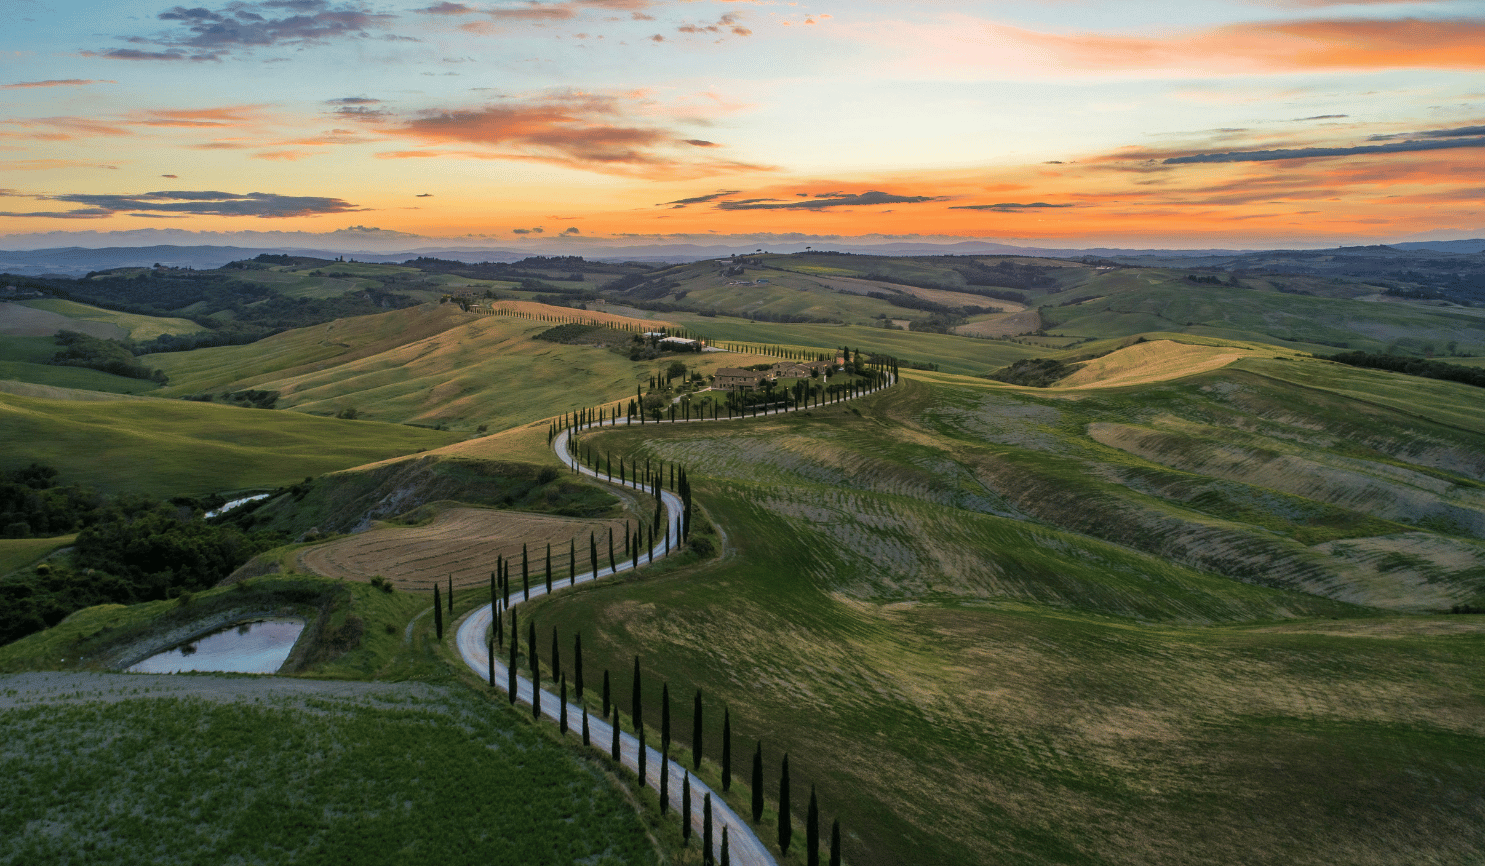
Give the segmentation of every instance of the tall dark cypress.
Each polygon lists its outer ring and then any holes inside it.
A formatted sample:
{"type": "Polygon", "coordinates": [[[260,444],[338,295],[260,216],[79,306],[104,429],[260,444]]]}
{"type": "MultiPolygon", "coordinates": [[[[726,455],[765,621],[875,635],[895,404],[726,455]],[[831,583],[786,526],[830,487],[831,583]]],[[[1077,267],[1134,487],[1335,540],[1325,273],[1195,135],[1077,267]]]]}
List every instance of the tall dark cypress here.
{"type": "Polygon", "coordinates": [[[759,741],[753,758],[751,778],[752,810],[752,819],[755,824],[761,821],[764,809],[763,780],[763,760],[761,748],[761,741],[759,741]]]}
{"type": "Polygon", "coordinates": [[[536,633],[534,621],[529,621],[528,626],[528,663],[532,674],[533,692],[532,708],[533,718],[539,718],[541,698],[540,685],[540,667],[539,656],[536,645],[536,633]]]}
{"type": "Polygon", "coordinates": [[[614,543],[613,528],[611,525],[608,530],[608,553],[609,567],[612,574],[616,573],[615,548],[614,543]]]}
{"type": "Polygon", "coordinates": [[[574,675],[575,697],[578,702],[582,701],[584,690],[584,683],[582,653],[581,633],[575,634],[574,661],[574,675]]]}
{"type": "MultiPolygon", "coordinates": [[[[566,710],[567,706],[567,686],[566,673],[560,674],[560,682],[559,695],[560,701],[558,706],[559,724],[559,732],[565,735],[568,730],[567,714],[566,710]]],[[[816,862],[815,866],[819,866],[816,862]]]]}
{"type": "Polygon", "coordinates": [[[699,771],[703,752],[703,710],[701,689],[697,688],[695,695],[693,713],[693,737],[692,741],[693,759],[693,769],[699,771]]]}
{"type": "Polygon", "coordinates": [[[633,722],[637,730],[643,727],[640,660],[636,654],[634,661],[634,667],[632,683],[632,697],[631,706],[633,722]]]}
{"type": "Polygon", "coordinates": [[[577,574],[575,562],[575,538],[570,539],[569,562],[569,570],[570,586],[575,586],[575,583],[577,574]]]}
{"type": "Polygon", "coordinates": [[[529,601],[529,560],[526,542],[523,543],[522,556],[523,599],[529,601]]]}
{"type": "Polygon", "coordinates": [[[806,828],[806,866],[819,866],[819,821],[817,800],[814,786],[812,785],[807,811],[806,828]]]}
{"type": "Polygon", "coordinates": [[[616,762],[621,761],[621,733],[618,710],[616,706],[612,711],[611,725],[612,729],[611,758],[616,762]]]}
{"type": "Polygon", "coordinates": [[[610,677],[608,669],[604,670],[602,693],[602,705],[604,718],[607,718],[610,712],[611,702],[610,677]]]}
{"type": "Polygon", "coordinates": [[[507,675],[507,681],[509,701],[513,706],[517,700],[518,683],[517,676],[518,642],[514,622],[514,611],[512,611],[513,621],[510,644],[510,654],[507,675]]]}
{"type": "Polygon", "coordinates": [[[840,829],[839,820],[835,819],[832,825],[828,866],[841,866],[840,837],[840,829]]]}
{"type": "Polygon", "coordinates": [[[548,595],[552,594],[552,580],[553,579],[551,545],[548,541],[546,548],[545,577],[545,588],[548,595]]]}
{"type": "Polygon", "coordinates": [[[584,706],[582,709],[582,742],[585,747],[590,746],[590,737],[589,714],[584,706]]]}
{"type": "Polygon", "coordinates": [[[662,747],[662,761],[659,788],[659,806],[662,817],[666,814],[669,808],[669,785],[668,781],[669,773],[669,764],[668,747],[662,747]]]}
{"type": "Polygon", "coordinates": [[[496,572],[490,573],[490,589],[492,609],[498,614],[499,610],[498,603],[499,598],[496,572]]]}
{"type": "Polygon", "coordinates": [[[642,724],[636,724],[636,735],[638,740],[637,767],[638,774],[641,787],[647,787],[648,783],[647,778],[647,752],[644,729],[642,724]]]}
{"type": "Polygon", "coordinates": [[[722,733],[722,788],[724,793],[730,791],[731,775],[731,742],[730,719],[730,710],[724,706],[724,721],[722,733]]]}
{"type": "Polygon", "coordinates": [[[689,845],[692,831],[691,824],[691,789],[689,779],[689,773],[683,773],[683,791],[681,815],[681,826],[683,841],[683,845],[689,845]]]}
{"type": "Polygon", "coordinates": [[[706,866],[711,866],[715,863],[713,852],[713,823],[710,791],[704,795],[703,812],[703,861],[706,866]]]}
{"type": "Polygon", "coordinates": [[[496,642],[502,646],[504,643],[504,628],[503,630],[504,615],[497,606],[494,612],[495,636],[496,642]]]}
{"type": "Polygon", "coordinates": [[[719,866],[731,866],[730,859],[728,831],[728,827],[724,824],[722,828],[721,848],[720,853],[719,866]]]}
{"type": "Polygon", "coordinates": [[[788,762],[788,756],[786,752],[782,758],[778,803],[778,842],[781,852],[787,855],[792,838],[792,822],[790,798],[790,786],[788,762]]]}
{"type": "Polygon", "coordinates": [[[596,533],[590,531],[590,561],[592,578],[597,579],[599,569],[598,550],[596,544],[596,533]]]}
{"type": "Polygon", "coordinates": [[[661,724],[662,748],[667,748],[671,740],[671,730],[670,701],[668,691],[668,682],[662,684],[662,719],[661,724]]]}
{"type": "Polygon", "coordinates": [[[453,609],[454,594],[452,583],[452,576],[450,572],[448,576],[448,591],[447,600],[448,612],[452,615],[454,608],[453,609]]]}
{"type": "Polygon", "coordinates": [[[435,580],[434,591],[434,601],[433,605],[436,634],[437,639],[441,641],[443,629],[443,619],[439,588],[435,580]]]}
{"type": "Polygon", "coordinates": [[[550,668],[555,679],[561,672],[559,639],[557,627],[553,626],[552,649],[550,668]]]}
{"type": "Polygon", "coordinates": [[[494,636],[492,635],[488,644],[488,654],[487,658],[488,664],[488,683],[491,688],[495,688],[495,662],[494,657],[497,644],[494,636]]]}

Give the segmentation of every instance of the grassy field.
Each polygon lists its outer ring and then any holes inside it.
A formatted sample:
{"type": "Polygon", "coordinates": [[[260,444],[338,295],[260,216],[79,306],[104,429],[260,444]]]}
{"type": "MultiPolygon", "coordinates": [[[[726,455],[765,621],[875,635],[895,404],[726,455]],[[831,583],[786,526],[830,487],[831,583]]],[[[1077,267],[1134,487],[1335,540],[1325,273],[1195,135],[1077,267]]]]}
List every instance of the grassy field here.
{"type": "Polygon", "coordinates": [[[1467,863],[1485,844],[1477,780],[1485,770],[1484,623],[1473,617],[1387,615],[1372,605],[1436,610],[1485,590],[1479,541],[1457,526],[1404,524],[1355,510],[1399,493],[1337,504],[1272,488],[1283,476],[1261,462],[1241,481],[1141,458],[1088,436],[1090,424],[1208,425],[1261,437],[1316,465],[1410,485],[1445,482],[1465,501],[1485,472],[1479,435],[1449,421],[1471,413],[1468,389],[1455,385],[1420,417],[1346,395],[1360,384],[1320,362],[1250,360],[1189,378],[1133,388],[1035,392],[934,374],[850,406],[720,428],[685,428],[589,435],[591,445],[686,464],[701,502],[729,540],[730,556],[687,571],[540,599],[524,615],[582,634],[589,665],[609,669],[624,696],[634,655],[643,657],[650,708],[664,680],[676,696],[702,687],[713,707],[730,706],[737,751],[764,740],[771,797],[781,751],[789,752],[794,785],[818,785],[825,818],[842,815],[849,862],[1034,863],[1467,863]],[[1307,385],[1267,375],[1293,368],[1307,385]]]}
{"type": "Polygon", "coordinates": [[[58,366],[47,363],[60,350],[52,337],[32,336],[0,336],[0,379],[60,388],[81,389],[111,393],[134,394],[148,393],[159,389],[161,385],[152,381],[128,378],[81,367],[58,366]]]}
{"type": "Polygon", "coordinates": [[[0,454],[0,466],[10,470],[37,461],[57,467],[69,483],[86,483],[111,492],[137,492],[163,496],[186,495],[288,485],[310,476],[450,443],[456,435],[398,425],[310,417],[302,414],[240,408],[175,400],[143,399],[48,399],[0,393],[0,440],[27,445],[0,454]]]}
{"type": "MultiPolygon", "coordinates": [[[[484,425],[493,430],[508,429],[563,412],[627,397],[673,358],[631,362],[625,355],[599,348],[533,340],[552,324],[513,316],[465,314],[453,305],[436,305],[286,332],[249,347],[226,347],[150,356],[146,363],[158,363],[173,379],[167,395],[252,389],[279,391],[281,407],[314,414],[333,414],[355,408],[365,419],[470,430],[484,425]]],[[[769,359],[747,355],[712,353],[674,357],[705,374],[720,366],[754,363],[769,359]]],[[[572,309],[546,308],[553,314],[573,315],[572,309]]]]}
{"type": "Polygon", "coordinates": [[[48,298],[21,302],[26,306],[56,313],[81,321],[109,323],[118,327],[133,341],[144,342],[165,334],[189,334],[205,330],[202,326],[187,319],[160,317],[114,311],[56,298],[48,298]]]}
{"type": "Polygon", "coordinates": [[[0,539],[0,577],[17,569],[25,567],[59,549],[70,545],[76,538],[75,534],[46,538],[0,539]]]}

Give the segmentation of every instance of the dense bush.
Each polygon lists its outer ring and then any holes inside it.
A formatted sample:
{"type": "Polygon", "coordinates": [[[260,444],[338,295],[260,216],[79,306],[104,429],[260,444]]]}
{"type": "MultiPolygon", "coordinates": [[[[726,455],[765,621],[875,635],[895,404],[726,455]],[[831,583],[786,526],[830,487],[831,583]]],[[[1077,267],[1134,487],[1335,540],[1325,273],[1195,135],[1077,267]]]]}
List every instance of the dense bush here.
{"type": "Polygon", "coordinates": [[[1457,382],[1477,387],[1485,387],[1485,370],[1430,360],[1393,355],[1354,351],[1329,356],[1325,359],[1353,366],[1385,370],[1434,379],[1457,382]]]}

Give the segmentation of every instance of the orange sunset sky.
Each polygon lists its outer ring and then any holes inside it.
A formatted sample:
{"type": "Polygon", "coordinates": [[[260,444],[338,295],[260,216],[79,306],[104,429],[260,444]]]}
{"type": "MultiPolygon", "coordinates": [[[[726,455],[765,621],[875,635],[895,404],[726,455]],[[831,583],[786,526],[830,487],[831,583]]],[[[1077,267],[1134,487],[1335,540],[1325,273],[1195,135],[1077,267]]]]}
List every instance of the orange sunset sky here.
{"type": "Polygon", "coordinates": [[[244,0],[183,7],[156,2],[18,2],[3,44],[0,103],[0,247],[142,243],[168,229],[214,243],[265,236],[385,237],[412,248],[427,237],[515,249],[582,249],[650,242],[765,243],[776,239],[986,241],[1054,246],[1189,247],[1317,246],[1485,236],[1485,16],[1479,3],[1298,0],[1231,2],[752,2],[745,0],[358,3],[329,0],[244,0]]]}

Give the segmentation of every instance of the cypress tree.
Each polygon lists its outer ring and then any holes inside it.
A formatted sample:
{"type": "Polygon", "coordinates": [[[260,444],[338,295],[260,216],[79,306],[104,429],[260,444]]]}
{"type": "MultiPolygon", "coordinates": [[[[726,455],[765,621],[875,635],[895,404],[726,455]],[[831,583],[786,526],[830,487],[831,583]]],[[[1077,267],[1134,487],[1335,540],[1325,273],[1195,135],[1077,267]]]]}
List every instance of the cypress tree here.
{"type": "Polygon", "coordinates": [[[693,769],[699,772],[703,750],[703,710],[701,689],[697,688],[695,695],[693,713],[693,738],[692,742],[693,756],[693,769]]]}
{"type": "Polygon", "coordinates": [[[636,734],[638,741],[637,764],[637,768],[641,787],[647,787],[647,751],[644,730],[642,723],[636,722],[636,734]]]}
{"type": "Polygon", "coordinates": [[[751,779],[752,807],[752,819],[755,824],[761,821],[764,809],[763,784],[763,761],[761,749],[761,741],[759,741],[753,758],[751,779]]]}
{"type": "Polygon", "coordinates": [[[453,609],[454,594],[452,584],[452,576],[450,572],[448,576],[448,591],[447,600],[448,612],[452,615],[454,608],[453,609]]]}
{"type": "Polygon", "coordinates": [[[509,701],[513,706],[516,702],[518,689],[517,672],[518,641],[513,621],[510,645],[510,655],[507,673],[507,681],[509,701]]]}
{"type": "Polygon", "coordinates": [[[552,650],[550,666],[554,677],[558,676],[561,672],[560,657],[560,652],[557,627],[554,626],[552,637],[552,650]]]}
{"type": "Polygon", "coordinates": [[[722,828],[721,848],[719,862],[719,866],[730,866],[729,838],[728,837],[728,827],[724,824],[722,828]]]}
{"type": "Polygon", "coordinates": [[[581,633],[575,634],[574,663],[574,674],[575,696],[578,702],[582,701],[584,690],[584,683],[582,654],[581,633]]]}
{"type": "Polygon", "coordinates": [[[667,812],[669,807],[668,798],[668,783],[669,769],[668,747],[662,747],[662,762],[659,787],[659,802],[661,815],[664,816],[667,812]]]}
{"type": "Polygon", "coordinates": [[[533,711],[533,718],[539,718],[541,697],[540,688],[540,669],[539,656],[536,645],[536,632],[533,620],[528,625],[528,663],[532,673],[533,693],[532,707],[533,711]]]}
{"type": "Polygon", "coordinates": [[[633,542],[630,546],[632,550],[633,562],[633,568],[637,569],[639,564],[640,552],[640,530],[636,529],[633,542]]]}
{"type": "Polygon", "coordinates": [[[504,640],[503,622],[504,618],[503,614],[497,606],[494,612],[495,634],[496,642],[503,646],[504,640]]]}
{"type": "Polygon", "coordinates": [[[621,736],[618,709],[615,707],[612,714],[612,731],[611,754],[612,759],[616,762],[621,761],[621,736]]]}
{"type": "Polygon", "coordinates": [[[499,596],[498,594],[497,575],[493,571],[490,575],[490,589],[492,609],[498,614],[499,610],[498,605],[499,596]]]}
{"type": "Polygon", "coordinates": [[[671,740],[671,732],[670,703],[668,691],[668,682],[662,684],[662,748],[667,748],[671,740]]]}
{"type": "Polygon", "coordinates": [[[604,718],[607,718],[610,712],[611,702],[610,677],[608,669],[604,670],[602,693],[602,705],[604,718]]]}
{"type": "Polygon", "coordinates": [[[691,826],[691,790],[689,780],[689,773],[683,773],[683,792],[681,818],[683,845],[689,845],[692,831],[691,826]]]}
{"type": "Polygon", "coordinates": [[[711,795],[709,791],[704,795],[703,812],[703,862],[709,866],[713,866],[714,862],[713,849],[713,826],[711,802],[711,795]]]}
{"type": "Polygon", "coordinates": [[[529,601],[529,561],[527,545],[523,542],[522,557],[523,598],[523,600],[529,601]]]}
{"type": "Polygon", "coordinates": [[[552,579],[553,575],[552,568],[552,562],[551,545],[548,541],[546,548],[545,575],[545,588],[548,595],[552,594],[552,579]]]}
{"type": "Polygon", "coordinates": [[[632,700],[631,705],[632,717],[637,728],[642,727],[643,721],[641,686],[641,675],[639,658],[636,654],[634,662],[634,670],[632,684],[632,700]]]}
{"type": "Polygon", "coordinates": [[[570,586],[575,586],[576,578],[577,575],[575,561],[575,538],[570,539],[569,562],[569,568],[570,586]]]}
{"type": "Polygon", "coordinates": [[[615,554],[615,550],[613,532],[613,526],[608,527],[608,557],[611,574],[616,573],[615,554]]]}
{"type": "Polygon", "coordinates": [[[488,643],[488,681],[491,688],[495,688],[495,663],[494,656],[496,645],[496,641],[493,634],[488,643]]]}
{"type": "Polygon", "coordinates": [[[730,710],[724,706],[724,721],[722,733],[722,789],[724,793],[730,791],[731,775],[731,742],[730,719],[730,710]]]}
{"type": "Polygon", "coordinates": [[[840,826],[837,818],[832,825],[828,866],[841,866],[840,839],[840,826]]]}
{"type": "Polygon", "coordinates": [[[585,747],[590,746],[590,730],[588,713],[585,707],[582,710],[582,742],[585,747]]]}
{"type": "Polygon", "coordinates": [[[443,619],[439,588],[435,580],[434,591],[434,615],[436,634],[437,639],[441,641],[443,628],[443,619]]]}
{"type": "Polygon", "coordinates": [[[559,719],[559,732],[564,735],[568,732],[567,711],[567,682],[565,673],[560,674],[560,690],[559,688],[560,701],[558,709],[559,719]]]}
{"type": "Polygon", "coordinates": [[[792,839],[792,823],[789,782],[788,756],[785,752],[782,761],[778,802],[779,806],[778,815],[778,842],[781,852],[786,855],[792,839]]]}
{"type": "Polygon", "coordinates": [[[819,847],[818,808],[815,790],[812,784],[809,803],[807,809],[806,832],[806,860],[807,866],[819,866],[819,847]]]}
{"type": "Polygon", "coordinates": [[[596,533],[590,531],[590,561],[592,577],[596,580],[598,576],[599,567],[598,552],[596,545],[596,533]]]}

